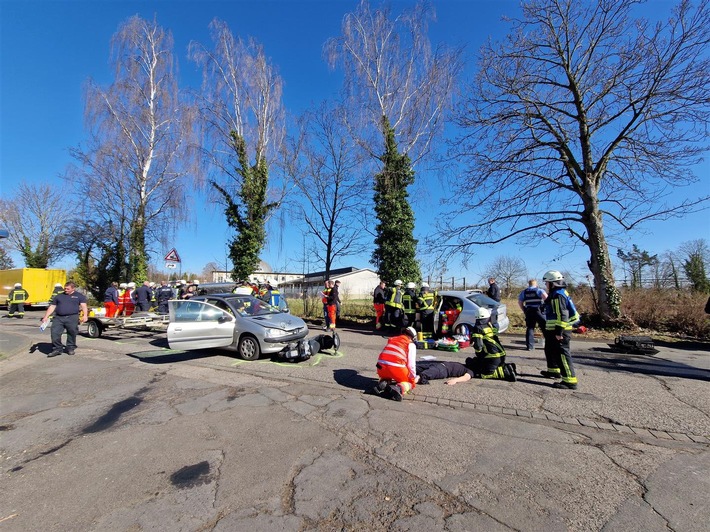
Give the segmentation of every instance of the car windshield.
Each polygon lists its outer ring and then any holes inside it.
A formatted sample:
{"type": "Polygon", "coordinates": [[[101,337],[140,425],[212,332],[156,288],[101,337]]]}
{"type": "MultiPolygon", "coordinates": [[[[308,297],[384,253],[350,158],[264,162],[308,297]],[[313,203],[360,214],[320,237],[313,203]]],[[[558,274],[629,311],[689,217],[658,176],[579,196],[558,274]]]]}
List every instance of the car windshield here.
{"type": "Polygon", "coordinates": [[[280,309],[252,296],[242,295],[228,298],[230,305],[242,316],[261,316],[281,313],[280,309]]]}
{"type": "Polygon", "coordinates": [[[496,307],[501,304],[493,299],[482,293],[472,293],[466,298],[468,299],[476,304],[477,306],[487,308],[496,307]]]}

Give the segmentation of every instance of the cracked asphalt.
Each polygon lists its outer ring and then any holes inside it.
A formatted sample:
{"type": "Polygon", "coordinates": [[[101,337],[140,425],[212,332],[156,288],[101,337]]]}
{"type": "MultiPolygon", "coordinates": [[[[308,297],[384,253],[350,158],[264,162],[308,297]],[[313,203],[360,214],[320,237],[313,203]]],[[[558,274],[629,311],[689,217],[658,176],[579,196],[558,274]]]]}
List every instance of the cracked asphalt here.
{"type": "MultiPolygon", "coordinates": [[[[49,334],[38,331],[40,312],[28,312],[24,320],[0,319],[0,459],[3,493],[0,499],[0,531],[55,530],[256,530],[443,530],[588,530],[707,531],[710,520],[710,352],[707,345],[662,346],[656,356],[617,354],[605,344],[573,339],[572,349],[581,386],[575,391],[554,389],[538,372],[545,367],[542,351],[525,352],[522,336],[502,335],[509,359],[523,374],[516,383],[473,380],[453,387],[436,380],[396,403],[366,393],[376,382],[374,363],[386,339],[368,330],[339,330],[342,342],[339,352],[322,354],[300,363],[244,362],[217,350],[183,353],[168,350],[162,333],[109,330],[99,340],[81,336],[76,356],[45,357],[51,349],[49,334]]],[[[422,351],[418,354],[461,361],[473,352],[468,348],[458,353],[422,351]]]]}

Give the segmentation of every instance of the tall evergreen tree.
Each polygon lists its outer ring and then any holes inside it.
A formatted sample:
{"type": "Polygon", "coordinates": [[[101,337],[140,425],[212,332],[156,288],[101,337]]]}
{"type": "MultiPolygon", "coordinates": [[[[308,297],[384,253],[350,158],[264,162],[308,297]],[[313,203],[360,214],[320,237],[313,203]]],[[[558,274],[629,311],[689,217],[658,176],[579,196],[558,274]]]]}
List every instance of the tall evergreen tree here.
{"type": "Polygon", "coordinates": [[[375,176],[374,196],[376,217],[378,221],[376,229],[375,247],[371,262],[377,269],[379,275],[386,283],[391,284],[397,279],[419,282],[421,278],[420,266],[416,258],[417,241],[413,235],[415,221],[413,212],[409,203],[407,187],[414,182],[414,175],[408,155],[399,153],[394,131],[386,117],[383,117],[383,130],[385,137],[385,151],[381,158],[383,170],[375,176]]]}
{"type": "Polygon", "coordinates": [[[236,154],[239,165],[234,171],[242,177],[242,186],[233,194],[213,180],[211,184],[222,197],[225,204],[225,212],[228,224],[235,229],[237,234],[229,243],[230,255],[233,265],[232,276],[236,279],[247,279],[259,266],[259,257],[266,240],[265,224],[270,212],[278,206],[278,202],[267,202],[268,176],[268,165],[263,157],[258,158],[253,166],[249,164],[244,138],[233,131],[231,134],[232,146],[236,154]]]}

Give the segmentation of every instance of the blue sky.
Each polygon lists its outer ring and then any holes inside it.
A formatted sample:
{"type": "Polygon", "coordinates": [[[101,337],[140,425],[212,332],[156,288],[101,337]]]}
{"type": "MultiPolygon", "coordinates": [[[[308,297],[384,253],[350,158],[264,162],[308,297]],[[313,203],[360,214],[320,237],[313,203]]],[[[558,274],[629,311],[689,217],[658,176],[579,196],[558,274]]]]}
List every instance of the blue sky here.
{"type": "MultiPolygon", "coordinates": [[[[108,64],[110,39],[122,22],[136,14],[151,20],[155,15],[159,24],[173,33],[181,86],[197,87],[201,80],[194,64],[186,59],[187,44],[192,40],[208,44],[208,23],[215,17],[225,20],[236,35],[258,39],[285,81],[284,104],[290,113],[298,114],[313,103],[329,97],[338,90],[340,75],[329,70],[320,53],[326,39],[339,35],[342,16],[356,7],[355,0],[191,1],[66,1],[0,0],[0,196],[12,196],[16,183],[22,179],[31,183],[51,182],[61,184],[60,176],[71,161],[68,149],[84,141],[82,90],[88,77],[106,86],[113,80],[108,64]]],[[[431,40],[466,45],[468,53],[473,55],[487,37],[500,38],[507,29],[500,16],[519,14],[518,2],[510,0],[434,0],[438,21],[431,25],[431,40]]],[[[525,248],[505,243],[482,250],[465,268],[459,263],[448,264],[448,275],[477,281],[494,258],[504,255],[522,256],[531,274],[539,277],[551,267],[586,276],[586,249],[562,250],[542,242],[532,242],[525,248]]],[[[198,205],[192,209],[194,219],[180,230],[173,243],[183,260],[182,269],[199,272],[208,261],[224,264],[229,231],[218,207],[201,207],[201,194],[194,193],[198,205]]],[[[663,253],[690,239],[710,238],[708,211],[680,219],[645,225],[644,232],[631,235],[620,244],[629,250],[633,242],[651,253],[663,253]]],[[[262,258],[277,270],[302,271],[302,238],[298,232],[287,232],[279,239],[274,226],[262,258]]],[[[438,199],[442,192],[436,176],[418,168],[417,183],[411,194],[438,199]]],[[[430,201],[414,202],[417,223],[416,236],[423,240],[437,214],[430,201]]],[[[335,266],[370,267],[367,256],[346,258],[335,266]]],[[[707,162],[699,169],[705,193],[710,189],[710,167],[707,162]]],[[[680,197],[697,195],[697,189],[680,191],[680,197]]],[[[411,2],[393,2],[394,13],[411,2]]],[[[159,250],[156,264],[162,267],[165,250],[159,250]]],[[[654,0],[652,4],[670,5],[665,0],[654,0]]],[[[73,262],[64,260],[59,266],[70,267],[73,262]]],[[[15,264],[21,266],[23,261],[15,255],[15,264]]]]}

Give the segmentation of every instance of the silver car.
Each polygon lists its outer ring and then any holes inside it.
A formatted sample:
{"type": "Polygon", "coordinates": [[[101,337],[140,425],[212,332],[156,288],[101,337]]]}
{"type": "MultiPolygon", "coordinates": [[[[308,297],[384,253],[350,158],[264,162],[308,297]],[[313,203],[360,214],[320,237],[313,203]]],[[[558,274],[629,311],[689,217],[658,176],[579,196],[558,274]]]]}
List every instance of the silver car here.
{"type": "Polygon", "coordinates": [[[309,329],[301,318],[284,312],[253,296],[225,293],[223,294],[208,294],[194,297],[188,300],[170,300],[169,305],[170,321],[167,332],[167,339],[171,349],[190,350],[209,348],[224,348],[236,351],[239,357],[245,360],[256,360],[263,354],[276,354],[288,349],[289,342],[296,342],[306,337],[309,329]]]}
{"type": "Polygon", "coordinates": [[[469,290],[465,291],[438,291],[438,306],[434,316],[435,322],[435,330],[439,331],[439,325],[440,313],[449,310],[461,310],[451,330],[455,334],[462,334],[465,326],[470,330],[475,325],[478,309],[482,307],[491,310],[491,320],[497,323],[498,332],[503,333],[509,326],[509,319],[507,315],[507,306],[494,300],[477,290],[469,290]]]}

